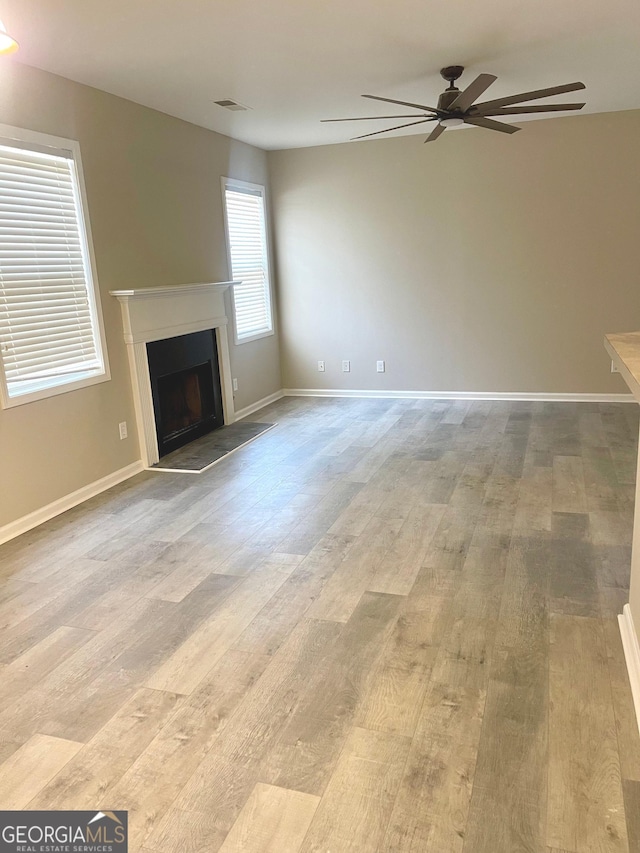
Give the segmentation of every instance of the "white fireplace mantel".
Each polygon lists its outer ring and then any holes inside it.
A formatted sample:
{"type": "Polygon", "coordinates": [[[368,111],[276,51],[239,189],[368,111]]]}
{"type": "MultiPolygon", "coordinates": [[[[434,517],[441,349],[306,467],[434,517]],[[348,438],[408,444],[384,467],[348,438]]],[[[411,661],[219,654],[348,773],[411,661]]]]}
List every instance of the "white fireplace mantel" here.
{"type": "Polygon", "coordinates": [[[235,281],[110,291],[121,304],[124,336],[128,352],[141,454],[144,464],[149,467],[158,461],[159,457],[146,343],[210,329],[215,330],[221,381],[224,419],[225,424],[234,423],[234,408],[227,328],[228,319],[225,310],[224,293],[235,281]]]}

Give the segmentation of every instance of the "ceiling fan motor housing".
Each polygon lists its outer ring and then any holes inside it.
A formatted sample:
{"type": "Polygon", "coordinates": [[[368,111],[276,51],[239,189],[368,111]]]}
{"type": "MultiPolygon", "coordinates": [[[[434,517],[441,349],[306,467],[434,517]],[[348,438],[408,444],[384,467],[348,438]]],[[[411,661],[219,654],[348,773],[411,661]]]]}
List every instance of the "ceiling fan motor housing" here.
{"type": "Polygon", "coordinates": [[[455,86],[455,82],[463,73],[465,67],[456,65],[442,68],[440,72],[441,76],[449,83],[449,87],[439,96],[437,107],[440,110],[448,111],[450,105],[457,97],[461,91],[455,86]]]}
{"type": "Polygon", "coordinates": [[[439,96],[437,106],[438,110],[448,111],[450,106],[460,93],[459,89],[455,87],[447,89],[439,96]]]}

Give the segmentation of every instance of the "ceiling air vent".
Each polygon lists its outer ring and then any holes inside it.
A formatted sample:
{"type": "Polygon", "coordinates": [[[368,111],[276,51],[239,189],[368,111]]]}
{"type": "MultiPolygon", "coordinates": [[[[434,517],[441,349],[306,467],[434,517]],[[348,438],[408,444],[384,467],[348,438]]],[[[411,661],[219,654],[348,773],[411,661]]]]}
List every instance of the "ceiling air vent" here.
{"type": "Polygon", "coordinates": [[[218,105],[232,111],[245,111],[251,109],[233,100],[229,99],[224,99],[213,102],[218,105]]]}

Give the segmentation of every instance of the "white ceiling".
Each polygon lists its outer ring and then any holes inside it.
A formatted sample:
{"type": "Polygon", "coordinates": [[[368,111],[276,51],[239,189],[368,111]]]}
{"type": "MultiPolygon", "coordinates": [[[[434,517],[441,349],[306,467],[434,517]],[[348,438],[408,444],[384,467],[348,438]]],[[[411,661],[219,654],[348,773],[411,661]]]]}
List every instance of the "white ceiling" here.
{"type": "MultiPolygon", "coordinates": [[[[334,143],[395,122],[320,124],[322,118],[396,113],[359,96],[368,93],[434,105],[445,85],[438,72],[442,65],[461,64],[467,68],[460,85],[463,89],[480,71],[499,75],[484,99],[580,80],[588,87],[575,101],[586,95],[585,113],[640,108],[640,0],[401,0],[373,3],[369,0],[0,0],[0,17],[22,46],[16,60],[85,83],[267,149],[287,148],[334,143]],[[213,102],[228,97],[251,107],[249,112],[229,112],[213,102]]],[[[419,126],[398,133],[424,132],[419,126]]],[[[398,106],[397,113],[412,112],[398,106]]]]}

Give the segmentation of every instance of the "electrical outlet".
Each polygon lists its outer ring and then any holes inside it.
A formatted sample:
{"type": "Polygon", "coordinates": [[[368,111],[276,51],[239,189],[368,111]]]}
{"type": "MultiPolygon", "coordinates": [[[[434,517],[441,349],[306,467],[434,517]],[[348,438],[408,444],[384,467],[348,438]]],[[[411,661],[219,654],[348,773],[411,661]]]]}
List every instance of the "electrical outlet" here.
{"type": "Polygon", "coordinates": [[[319,364],[317,368],[319,372],[325,372],[325,361],[323,360],[319,360],[317,364],[319,364]]]}
{"type": "Polygon", "coordinates": [[[125,440],[128,436],[127,425],[126,421],[124,422],[119,423],[119,435],[121,440],[125,440]]]}
{"type": "Polygon", "coordinates": [[[348,360],[343,360],[342,363],[342,371],[345,372],[350,372],[350,361],[348,360]]]}
{"type": "Polygon", "coordinates": [[[385,371],[385,361],[383,360],[378,360],[376,363],[376,371],[379,373],[384,373],[385,371]]]}
{"type": "Polygon", "coordinates": [[[619,373],[619,371],[612,359],[611,364],[611,373],[619,373]]]}
{"type": "Polygon", "coordinates": [[[232,383],[233,387],[233,391],[238,391],[238,382],[237,378],[233,378],[232,383]]]}

